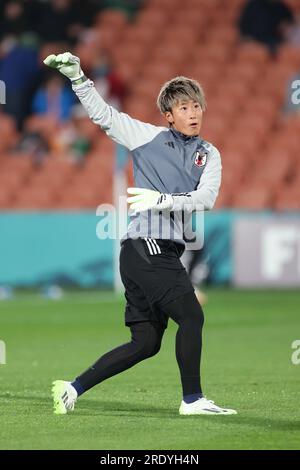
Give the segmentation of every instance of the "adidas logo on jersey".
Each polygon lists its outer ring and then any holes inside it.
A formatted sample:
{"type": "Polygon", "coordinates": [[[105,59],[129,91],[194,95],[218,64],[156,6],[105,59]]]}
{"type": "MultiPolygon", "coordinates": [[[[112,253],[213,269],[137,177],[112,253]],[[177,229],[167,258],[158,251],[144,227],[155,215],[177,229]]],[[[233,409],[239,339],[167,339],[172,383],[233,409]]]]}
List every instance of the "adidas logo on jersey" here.
{"type": "Polygon", "coordinates": [[[165,145],[167,145],[172,148],[175,149],[175,146],[173,142],[165,142],[165,145]]]}

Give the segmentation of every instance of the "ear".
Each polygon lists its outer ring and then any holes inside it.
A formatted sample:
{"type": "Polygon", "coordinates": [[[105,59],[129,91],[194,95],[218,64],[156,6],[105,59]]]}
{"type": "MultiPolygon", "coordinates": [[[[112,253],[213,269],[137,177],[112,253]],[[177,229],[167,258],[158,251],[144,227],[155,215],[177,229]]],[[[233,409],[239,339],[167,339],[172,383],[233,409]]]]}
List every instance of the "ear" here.
{"type": "Polygon", "coordinates": [[[169,124],[173,124],[174,123],[174,119],[172,113],[170,111],[166,111],[164,115],[169,124]]]}

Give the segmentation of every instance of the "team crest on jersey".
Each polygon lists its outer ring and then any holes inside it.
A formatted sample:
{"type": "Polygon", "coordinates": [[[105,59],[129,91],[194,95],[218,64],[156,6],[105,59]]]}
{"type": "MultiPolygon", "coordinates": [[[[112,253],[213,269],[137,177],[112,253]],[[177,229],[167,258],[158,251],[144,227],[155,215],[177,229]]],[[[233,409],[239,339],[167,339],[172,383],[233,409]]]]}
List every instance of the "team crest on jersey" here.
{"type": "Polygon", "coordinates": [[[207,151],[206,151],[203,149],[199,150],[197,150],[194,162],[195,165],[199,167],[203,167],[206,163],[207,159],[207,151]]]}

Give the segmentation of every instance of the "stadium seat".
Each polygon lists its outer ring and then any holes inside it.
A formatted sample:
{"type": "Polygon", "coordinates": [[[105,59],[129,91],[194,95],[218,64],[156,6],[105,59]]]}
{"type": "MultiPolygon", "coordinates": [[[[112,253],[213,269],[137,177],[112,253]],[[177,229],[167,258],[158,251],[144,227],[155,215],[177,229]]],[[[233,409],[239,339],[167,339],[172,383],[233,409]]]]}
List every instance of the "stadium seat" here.
{"type": "Polygon", "coordinates": [[[296,70],[300,68],[300,58],[299,47],[293,46],[286,44],[282,44],[284,45],[281,45],[278,51],[277,59],[278,63],[287,65],[296,70]]]}
{"type": "Polygon", "coordinates": [[[150,10],[145,9],[140,12],[137,19],[137,23],[140,27],[142,25],[145,27],[152,27],[154,31],[158,29],[164,25],[166,23],[167,19],[166,13],[162,9],[150,10]]]}
{"type": "Polygon", "coordinates": [[[286,210],[291,210],[300,211],[300,187],[299,183],[291,186],[287,185],[282,186],[277,190],[274,202],[274,208],[279,211],[286,210]]]}
{"type": "Polygon", "coordinates": [[[254,42],[249,42],[242,44],[237,48],[235,58],[238,63],[245,63],[254,67],[255,68],[262,66],[260,65],[265,65],[270,62],[270,55],[266,47],[253,41],[254,42]]]}
{"type": "Polygon", "coordinates": [[[127,43],[119,47],[115,48],[112,52],[112,58],[116,67],[123,63],[130,64],[134,68],[142,64],[145,60],[144,48],[142,44],[137,43],[133,42],[131,43],[127,43]]]}
{"type": "Polygon", "coordinates": [[[149,26],[142,24],[134,23],[136,24],[132,24],[125,29],[123,33],[123,37],[124,43],[130,43],[135,42],[139,44],[142,44],[144,48],[147,47],[153,47],[159,40],[160,36],[162,33],[152,28],[151,25],[149,26]]]}
{"type": "Polygon", "coordinates": [[[12,206],[14,199],[14,191],[7,187],[0,186],[0,208],[1,210],[10,209],[12,206]]]}
{"type": "Polygon", "coordinates": [[[22,188],[22,191],[18,192],[13,203],[13,208],[20,210],[31,210],[48,209],[52,209],[55,205],[55,201],[57,197],[57,194],[54,188],[40,187],[30,187],[22,188]]]}
{"type": "Polygon", "coordinates": [[[272,202],[272,194],[271,189],[267,187],[262,185],[255,186],[251,186],[241,187],[237,190],[235,195],[233,196],[232,207],[234,208],[256,210],[260,210],[267,209],[271,206],[272,202]]]}
{"type": "Polygon", "coordinates": [[[97,26],[100,26],[100,28],[107,27],[116,32],[126,26],[126,25],[128,21],[126,14],[120,9],[106,9],[103,11],[98,13],[95,18],[94,21],[97,26]]]}

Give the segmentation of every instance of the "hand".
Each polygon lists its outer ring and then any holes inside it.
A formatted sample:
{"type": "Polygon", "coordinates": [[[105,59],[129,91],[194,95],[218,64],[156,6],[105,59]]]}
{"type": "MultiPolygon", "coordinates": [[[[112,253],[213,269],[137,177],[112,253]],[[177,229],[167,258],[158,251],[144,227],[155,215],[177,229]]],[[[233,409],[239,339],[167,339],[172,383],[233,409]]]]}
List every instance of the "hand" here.
{"type": "Polygon", "coordinates": [[[66,52],[58,55],[52,54],[50,55],[43,61],[45,65],[58,70],[72,81],[75,81],[79,79],[84,76],[84,74],[80,66],[80,59],[69,52],[66,52]]]}
{"type": "Polygon", "coordinates": [[[164,209],[171,209],[173,205],[173,197],[169,194],[160,193],[160,192],[148,189],[142,188],[128,188],[127,190],[128,194],[135,195],[132,197],[128,197],[127,201],[130,205],[130,209],[134,210],[135,213],[151,209],[163,210],[164,209]]]}

